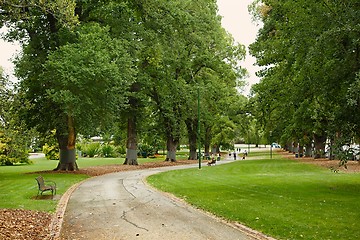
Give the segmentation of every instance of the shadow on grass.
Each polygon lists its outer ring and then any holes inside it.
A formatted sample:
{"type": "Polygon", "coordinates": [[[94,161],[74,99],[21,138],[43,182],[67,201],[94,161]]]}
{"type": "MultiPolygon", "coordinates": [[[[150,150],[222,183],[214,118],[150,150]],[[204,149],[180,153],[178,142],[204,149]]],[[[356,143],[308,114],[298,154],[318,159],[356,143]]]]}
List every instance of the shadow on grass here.
{"type": "Polygon", "coordinates": [[[57,200],[56,201],[60,199],[61,197],[61,195],[38,195],[36,196],[32,196],[31,199],[38,200],[55,200],[53,201],[57,200]]]}

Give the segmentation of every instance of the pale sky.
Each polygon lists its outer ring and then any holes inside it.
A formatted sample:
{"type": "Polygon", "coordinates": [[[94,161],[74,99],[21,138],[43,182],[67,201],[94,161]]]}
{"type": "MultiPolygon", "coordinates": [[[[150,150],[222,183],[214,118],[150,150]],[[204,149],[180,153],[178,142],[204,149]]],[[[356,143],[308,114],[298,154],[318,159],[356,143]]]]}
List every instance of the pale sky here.
{"type": "MultiPolygon", "coordinates": [[[[15,53],[20,50],[20,48],[19,44],[6,42],[0,38],[0,66],[2,66],[7,74],[11,75],[13,68],[13,64],[11,63],[11,59],[13,58],[15,53]]],[[[1,28],[0,30],[0,34],[2,34],[2,33],[7,30],[5,28],[1,28]]]]}
{"type": "MultiPolygon", "coordinates": [[[[219,11],[219,15],[223,16],[222,23],[223,27],[230,33],[231,33],[236,41],[248,47],[249,44],[255,41],[256,35],[259,28],[256,24],[252,23],[250,14],[248,12],[248,5],[254,0],[217,0],[218,4],[219,11]]],[[[5,70],[7,74],[11,74],[13,67],[11,60],[16,52],[20,50],[18,44],[7,43],[0,39],[0,64],[5,70]]],[[[255,59],[247,54],[246,60],[242,64],[248,71],[250,76],[246,80],[249,85],[245,89],[244,95],[248,95],[251,85],[258,82],[260,80],[255,76],[255,72],[260,69],[254,65],[255,59]]],[[[0,31],[1,34],[4,30],[5,31],[3,27],[0,31]]]]}
{"type": "Polygon", "coordinates": [[[236,41],[246,46],[247,50],[247,55],[245,61],[241,65],[248,70],[249,74],[249,78],[244,79],[248,84],[244,91],[244,95],[248,95],[252,84],[259,82],[258,77],[254,74],[261,69],[253,64],[257,61],[248,54],[248,45],[255,41],[257,32],[260,27],[251,21],[251,16],[248,11],[248,5],[254,1],[252,0],[217,0],[219,11],[219,15],[223,16],[222,22],[222,26],[230,33],[231,33],[236,41]]]}

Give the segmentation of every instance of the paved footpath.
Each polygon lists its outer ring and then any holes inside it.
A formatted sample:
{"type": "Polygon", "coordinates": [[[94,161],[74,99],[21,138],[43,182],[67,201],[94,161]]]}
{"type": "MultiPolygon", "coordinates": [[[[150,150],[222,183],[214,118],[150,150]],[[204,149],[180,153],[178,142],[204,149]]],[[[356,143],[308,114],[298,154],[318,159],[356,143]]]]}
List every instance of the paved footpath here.
{"type": "MultiPolygon", "coordinates": [[[[181,165],[183,166],[167,167],[114,173],[92,178],[82,183],[72,194],[66,208],[60,239],[95,239],[100,240],[117,239],[160,239],[164,240],[171,239],[175,240],[229,239],[233,240],[258,239],[265,239],[261,237],[254,238],[250,229],[230,225],[171,196],[160,192],[147,185],[144,179],[150,175],[169,170],[199,167],[195,165],[181,165]]],[[[230,160],[218,162],[225,163],[230,160]]]]}

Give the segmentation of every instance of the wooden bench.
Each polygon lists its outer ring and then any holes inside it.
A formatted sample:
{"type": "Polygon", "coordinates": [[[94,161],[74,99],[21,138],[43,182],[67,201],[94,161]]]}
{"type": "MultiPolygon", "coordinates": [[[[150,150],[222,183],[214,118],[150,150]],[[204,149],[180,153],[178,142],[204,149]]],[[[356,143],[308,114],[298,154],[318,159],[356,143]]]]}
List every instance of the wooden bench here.
{"type": "Polygon", "coordinates": [[[56,194],[56,183],[52,181],[45,181],[43,177],[41,176],[37,176],[39,177],[35,178],[38,184],[38,192],[37,196],[38,196],[40,192],[40,196],[41,195],[46,191],[51,191],[52,195],[56,194]]]}

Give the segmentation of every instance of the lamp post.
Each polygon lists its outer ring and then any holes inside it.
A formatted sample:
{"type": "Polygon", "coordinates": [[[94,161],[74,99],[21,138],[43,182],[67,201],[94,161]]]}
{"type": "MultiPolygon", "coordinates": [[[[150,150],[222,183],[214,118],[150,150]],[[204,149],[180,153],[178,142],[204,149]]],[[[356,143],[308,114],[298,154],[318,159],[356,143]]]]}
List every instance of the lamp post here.
{"type": "Polygon", "coordinates": [[[251,117],[251,113],[246,113],[247,118],[248,130],[247,137],[249,138],[247,139],[248,145],[248,152],[247,152],[249,155],[250,151],[250,133],[251,117]]]}
{"type": "Polygon", "coordinates": [[[250,152],[250,132],[248,129],[248,155],[250,152]]]}
{"type": "Polygon", "coordinates": [[[270,159],[272,159],[272,141],[271,143],[272,139],[272,131],[270,131],[270,159]]]}
{"type": "Polygon", "coordinates": [[[201,169],[201,148],[200,131],[200,89],[198,86],[198,127],[197,131],[198,129],[198,135],[197,133],[198,139],[197,138],[198,143],[198,159],[199,169],[201,169]]]}

